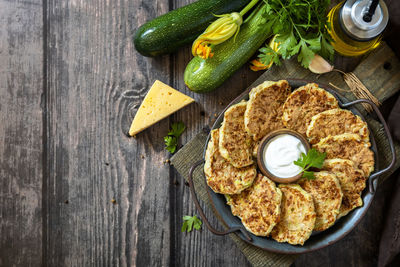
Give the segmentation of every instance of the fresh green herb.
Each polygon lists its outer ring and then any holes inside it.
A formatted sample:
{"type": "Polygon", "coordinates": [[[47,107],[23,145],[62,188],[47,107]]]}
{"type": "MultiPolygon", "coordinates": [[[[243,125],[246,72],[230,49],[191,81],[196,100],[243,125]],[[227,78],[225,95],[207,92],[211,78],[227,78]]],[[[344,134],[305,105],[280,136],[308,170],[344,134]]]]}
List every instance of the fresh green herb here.
{"type": "Polygon", "coordinates": [[[168,133],[168,135],[164,137],[165,145],[166,150],[168,150],[171,154],[175,153],[178,143],[178,139],[184,131],[186,127],[185,127],[184,123],[180,122],[176,123],[174,123],[171,125],[171,129],[168,133]]]}
{"type": "Polygon", "coordinates": [[[278,57],[280,57],[279,53],[274,50],[269,46],[266,46],[258,50],[262,53],[258,55],[260,62],[264,64],[264,65],[268,65],[271,61],[272,62],[277,65],[281,65],[280,58],[278,57]]]}
{"type": "Polygon", "coordinates": [[[170,153],[174,153],[176,151],[177,143],[177,138],[174,136],[168,136],[164,137],[164,139],[166,147],[166,151],[167,149],[170,153]]]}
{"type": "Polygon", "coordinates": [[[283,59],[288,59],[297,54],[298,54],[298,61],[307,69],[315,54],[318,54],[326,59],[333,60],[334,49],[330,43],[331,39],[328,33],[326,24],[327,20],[327,12],[330,4],[330,0],[263,0],[266,5],[265,9],[266,27],[272,27],[273,32],[276,36],[275,42],[279,43],[279,48],[278,53],[272,49],[268,45],[260,49],[261,54],[258,57],[261,63],[268,65],[270,62],[279,63],[279,53],[283,59]]]}
{"type": "Polygon", "coordinates": [[[185,127],[184,123],[180,122],[176,123],[174,123],[171,125],[171,129],[169,133],[168,134],[169,136],[173,136],[177,138],[179,138],[182,133],[184,132],[185,128],[185,127]]]}
{"type": "Polygon", "coordinates": [[[183,224],[181,230],[183,232],[191,232],[193,228],[193,226],[196,230],[200,230],[201,229],[202,221],[195,215],[193,216],[183,216],[183,224]]]}
{"type": "Polygon", "coordinates": [[[303,153],[301,153],[300,157],[298,160],[294,161],[294,164],[302,168],[303,175],[302,177],[309,179],[307,180],[311,180],[315,179],[314,171],[308,171],[309,168],[316,168],[321,169],[323,165],[324,161],[326,157],[326,153],[322,153],[313,148],[308,151],[307,155],[303,153]]]}

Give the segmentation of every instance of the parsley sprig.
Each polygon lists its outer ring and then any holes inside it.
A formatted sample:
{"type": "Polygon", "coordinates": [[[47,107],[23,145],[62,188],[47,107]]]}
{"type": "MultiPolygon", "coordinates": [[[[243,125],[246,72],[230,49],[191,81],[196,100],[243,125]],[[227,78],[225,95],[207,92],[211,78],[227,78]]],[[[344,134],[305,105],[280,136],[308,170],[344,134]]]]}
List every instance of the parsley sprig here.
{"type": "Polygon", "coordinates": [[[304,68],[308,68],[315,54],[318,54],[326,59],[333,60],[334,49],[330,43],[331,39],[327,31],[327,12],[330,4],[330,0],[263,0],[266,4],[265,9],[266,27],[270,27],[276,36],[275,42],[279,43],[279,49],[277,53],[268,45],[260,49],[261,54],[258,57],[261,63],[268,65],[271,61],[278,65],[280,64],[279,55],[284,59],[288,59],[297,54],[298,54],[298,60],[304,68]]]}
{"type": "Polygon", "coordinates": [[[176,123],[174,123],[171,125],[171,129],[168,133],[168,135],[164,137],[165,144],[166,146],[166,150],[173,154],[176,150],[178,143],[178,139],[184,131],[186,127],[185,127],[184,123],[180,122],[176,123]]]}
{"type": "Polygon", "coordinates": [[[298,160],[294,161],[294,164],[302,168],[303,173],[302,177],[309,179],[307,180],[311,180],[315,179],[314,171],[308,171],[308,169],[312,168],[316,168],[321,169],[323,165],[324,161],[326,157],[326,153],[322,153],[313,148],[307,152],[307,155],[303,153],[301,153],[300,157],[298,160]]]}
{"type": "Polygon", "coordinates": [[[183,232],[191,232],[193,228],[197,230],[200,230],[202,225],[202,221],[195,215],[193,216],[183,216],[183,224],[181,230],[183,232]]]}

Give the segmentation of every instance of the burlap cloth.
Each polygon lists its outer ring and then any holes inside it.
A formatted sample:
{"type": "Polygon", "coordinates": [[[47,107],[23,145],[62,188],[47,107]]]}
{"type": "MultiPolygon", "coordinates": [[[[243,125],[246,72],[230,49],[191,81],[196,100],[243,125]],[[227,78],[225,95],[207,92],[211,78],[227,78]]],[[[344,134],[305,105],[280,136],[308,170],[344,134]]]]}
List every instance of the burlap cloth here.
{"type": "MultiPolygon", "coordinates": [[[[244,242],[235,234],[230,234],[230,236],[253,266],[288,266],[294,262],[296,255],[287,255],[268,252],[244,242]]],[[[181,175],[187,180],[189,170],[192,165],[203,158],[203,152],[208,133],[203,132],[198,134],[174,155],[171,159],[171,163],[181,175]]],[[[292,71],[294,63],[286,61],[281,68],[273,68],[268,71],[254,83],[249,87],[253,87],[265,80],[272,80],[285,79],[290,77],[297,78],[305,78],[323,82],[327,84],[326,79],[332,80],[332,76],[320,79],[318,76],[313,77],[308,70],[292,71]]],[[[381,169],[387,166],[392,158],[386,136],[382,125],[362,110],[362,112],[365,116],[377,144],[379,157],[379,164],[381,169]]],[[[209,208],[212,208],[207,192],[202,165],[197,168],[193,175],[193,180],[198,198],[202,200],[209,208]]],[[[400,160],[397,160],[395,167],[389,172],[378,179],[380,184],[391,175],[400,165],[400,160]]],[[[397,158],[400,158],[400,147],[399,143],[395,142],[397,158]]],[[[213,209],[214,214],[223,226],[223,224],[221,220],[213,209]]],[[[368,85],[368,81],[361,80],[368,85]]],[[[362,109],[362,107],[357,108],[362,109]]]]}

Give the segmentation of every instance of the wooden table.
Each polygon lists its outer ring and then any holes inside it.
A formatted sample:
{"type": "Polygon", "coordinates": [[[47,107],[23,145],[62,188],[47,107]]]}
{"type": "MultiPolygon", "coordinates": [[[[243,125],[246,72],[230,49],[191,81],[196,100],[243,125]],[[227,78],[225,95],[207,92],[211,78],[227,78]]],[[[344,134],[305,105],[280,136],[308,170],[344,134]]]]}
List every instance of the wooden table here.
{"type": "MultiPolygon", "coordinates": [[[[180,140],[183,145],[205,127],[209,127],[222,109],[260,75],[244,67],[224,85],[224,89],[205,95],[194,94],[184,86],[183,71],[191,56],[189,48],[182,49],[176,54],[153,59],[143,57],[134,50],[132,39],[135,29],[146,21],[170,10],[192,2],[192,0],[161,0],[155,1],[133,0],[73,0],[67,1],[45,0],[9,1],[0,0],[0,229],[0,266],[131,266],[245,266],[250,265],[229,237],[214,236],[205,229],[187,234],[181,233],[182,216],[197,214],[188,189],[174,169],[164,162],[170,155],[165,151],[163,138],[172,122],[183,121],[188,128],[180,140]],[[126,135],[135,111],[156,78],[195,98],[196,102],[133,138],[126,135]]],[[[384,194],[390,191],[389,185],[379,189],[376,199],[362,223],[342,241],[326,249],[299,257],[294,265],[363,265],[376,263],[380,231],[383,219],[384,194]]],[[[338,60],[337,66],[350,70],[355,63],[338,60]]],[[[207,216],[212,217],[211,211],[207,209],[207,216]]]]}

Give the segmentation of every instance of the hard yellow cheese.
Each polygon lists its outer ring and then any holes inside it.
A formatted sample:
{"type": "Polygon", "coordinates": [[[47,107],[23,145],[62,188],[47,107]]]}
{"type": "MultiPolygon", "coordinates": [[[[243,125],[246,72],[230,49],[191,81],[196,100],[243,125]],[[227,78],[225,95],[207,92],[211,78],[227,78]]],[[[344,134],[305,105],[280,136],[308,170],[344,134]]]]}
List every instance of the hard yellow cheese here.
{"type": "Polygon", "coordinates": [[[194,99],[183,94],[158,80],[156,80],[147,94],[144,99],[135,116],[133,120],[129,131],[129,135],[133,136],[152,125],[194,101],[194,99]]]}

